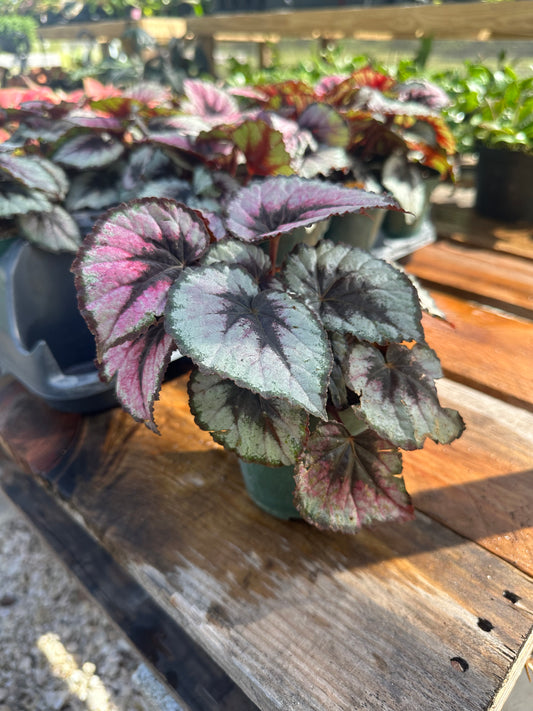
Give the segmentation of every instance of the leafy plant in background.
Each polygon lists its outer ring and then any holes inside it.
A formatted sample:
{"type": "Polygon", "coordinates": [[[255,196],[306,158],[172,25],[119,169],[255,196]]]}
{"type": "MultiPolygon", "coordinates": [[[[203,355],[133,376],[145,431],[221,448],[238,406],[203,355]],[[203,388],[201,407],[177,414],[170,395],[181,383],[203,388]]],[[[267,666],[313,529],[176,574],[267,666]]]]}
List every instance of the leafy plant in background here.
{"type": "Polygon", "coordinates": [[[19,63],[19,70],[22,75],[26,69],[27,61],[30,50],[36,39],[37,22],[34,18],[21,16],[16,14],[2,14],[0,9],[0,51],[6,52],[14,55],[19,63]]]}
{"type": "Polygon", "coordinates": [[[491,69],[486,63],[466,61],[463,67],[435,74],[434,78],[450,97],[450,104],[444,111],[444,115],[452,127],[460,152],[476,152],[481,145],[493,148],[502,148],[529,153],[533,151],[533,77],[530,70],[526,76],[521,76],[514,65],[506,60],[505,55],[501,55],[495,69],[491,69]]]}
{"type": "Polygon", "coordinates": [[[244,459],[273,466],[295,464],[296,504],[303,517],[317,526],[354,533],[362,526],[412,517],[412,508],[402,478],[401,449],[420,449],[427,437],[445,444],[459,436],[464,426],[457,412],[440,406],[433,380],[441,376],[438,358],[425,342],[418,293],[403,272],[361,250],[323,240],[314,246],[300,244],[279,267],[276,256],[282,244],[294,231],[336,215],[361,212],[373,207],[396,208],[392,199],[318,180],[279,176],[253,180],[236,191],[220,217],[221,233],[217,240],[209,228],[210,216],[172,200],[145,198],[109,210],[86,239],[73,265],[82,312],[96,338],[98,359],[103,379],[116,379],[117,394],[127,412],[156,431],[152,409],[167,365],[176,348],[195,363],[189,386],[190,405],[198,426],[210,432],[215,440],[244,459]]]}

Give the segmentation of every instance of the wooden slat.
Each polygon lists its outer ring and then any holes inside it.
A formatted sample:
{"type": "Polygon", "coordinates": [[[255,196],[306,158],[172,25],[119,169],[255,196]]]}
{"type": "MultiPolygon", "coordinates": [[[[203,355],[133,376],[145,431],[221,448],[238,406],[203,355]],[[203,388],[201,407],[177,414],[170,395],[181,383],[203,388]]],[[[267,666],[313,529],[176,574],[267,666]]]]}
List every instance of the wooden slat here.
{"type": "Polygon", "coordinates": [[[445,314],[448,321],[436,319],[424,314],[423,323],[428,343],[438,354],[446,376],[497,397],[504,401],[533,411],[533,323],[520,319],[510,317],[473,303],[458,299],[452,296],[433,291],[432,295],[437,305],[445,314]]]}
{"type": "Polygon", "coordinates": [[[478,215],[473,206],[475,188],[453,188],[443,184],[434,193],[432,197],[432,218],[439,237],[444,238],[468,245],[498,252],[502,252],[526,258],[533,259],[533,225],[521,224],[514,225],[500,222],[478,215]]]}
{"type": "Polygon", "coordinates": [[[71,23],[63,25],[46,26],[39,28],[39,35],[42,39],[50,41],[65,40],[71,41],[80,40],[88,36],[93,37],[100,42],[108,42],[113,39],[122,37],[126,30],[136,27],[145,31],[157,41],[164,44],[173,37],[183,37],[187,31],[186,20],[179,18],[144,18],[139,21],[123,20],[77,23],[71,23]]]}
{"type": "MultiPolygon", "coordinates": [[[[352,537],[320,532],[302,522],[280,522],[256,509],[245,494],[235,459],[196,427],[188,411],[185,378],[166,384],[155,414],[163,434],[159,438],[119,410],[89,417],[78,450],[50,473],[50,483],[67,498],[65,503],[114,557],[227,673],[265,710],[296,708],[330,711],[364,707],[380,710],[466,711],[501,708],[513,677],[533,646],[533,581],[501,559],[421,515],[411,524],[384,527],[352,537]]],[[[503,522],[499,499],[492,529],[489,517],[484,518],[486,533],[504,536],[515,529],[503,522]]],[[[495,447],[504,447],[495,431],[485,458],[492,461],[495,447]]],[[[435,472],[443,471],[440,457],[433,462],[435,472]]],[[[30,407],[25,421],[32,420],[30,407]]]]}
{"type": "Polygon", "coordinates": [[[329,37],[351,37],[358,38],[371,36],[385,39],[400,38],[410,39],[429,36],[439,39],[525,39],[533,37],[533,0],[519,0],[503,3],[483,3],[479,2],[435,5],[416,5],[356,8],[352,7],[238,14],[223,14],[187,19],[187,30],[199,36],[213,36],[217,38],[247,39],[251,36],[266,38],[276,36],[306,38],[329,37]]]}
{"type": "Polygon", "coordinates": [[[470,299],[528,318],[533,318],[533,262],[513,256],[470,247],[442,240],[416,251],[410,258],[407,267],[410,272],[414,274],[432,288],[451,293],[459,297],[470,299]]]}
{"type": "Polygon", "coordinates": [[[465,420],[466,429],[461,438],[444,447],[428,441],[423,450],[403,454],[404,472],[408,489],[413,496],[416,507],[447,526],[481,545],[533,576],[533,415],[457,383],[443,379],[438,386],[443,405],[458,409],[465,420]]]}

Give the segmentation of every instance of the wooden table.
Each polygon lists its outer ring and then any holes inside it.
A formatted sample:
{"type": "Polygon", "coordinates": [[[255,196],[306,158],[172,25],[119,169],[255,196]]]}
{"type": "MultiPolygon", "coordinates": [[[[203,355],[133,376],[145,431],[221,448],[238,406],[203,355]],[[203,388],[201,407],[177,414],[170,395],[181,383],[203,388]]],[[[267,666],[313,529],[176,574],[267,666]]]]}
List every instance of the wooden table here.
{"type": "Polygon", "coordinates": [[[418,511],[413,523],[380,527],[353,537],[320,532],[302,522],[281,522],[257,510],[244,492],[234,456],[223,451],[192,423],[186,402],[186,375],[166,383],[155,413],[163,435],[159,438],[118,409],[86,417],[53,412],[8,378],[0,382],[0,435],[6,455],[1,470],[2,486],[181,698],[186,709],[270,709],[297,710],[475,711],[500,709],[533,648],[533,321],[533,237],[531,228],[511,228],[482,220],[445,191],[440,191],[434,210],[441,239],[411,256],[407,268],[430,286],[438,305],[448,313],[450,323],[427,318],[428,342],[438,350],[446,374],[439,387],[443,402],[460,410],[468,426],[462,438],[446,448],[431,445],[404,455],[406,481],[418,511]]]}

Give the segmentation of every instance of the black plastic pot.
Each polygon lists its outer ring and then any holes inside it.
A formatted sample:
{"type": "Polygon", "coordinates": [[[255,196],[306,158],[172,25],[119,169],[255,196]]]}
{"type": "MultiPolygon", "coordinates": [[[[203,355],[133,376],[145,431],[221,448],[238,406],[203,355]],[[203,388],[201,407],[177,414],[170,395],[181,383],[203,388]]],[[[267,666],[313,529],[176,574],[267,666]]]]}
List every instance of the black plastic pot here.
{"type": "Polygon", "coordinates": [[[32,392],[57,409],[76,412],[93,412],[117,405],[113,387],[100,381],[94,364],[95,350],[94,339],[78,309],[73,277],[70,270],[73,255],[48,253],[21,240],[14,240],[0,253],[0,372],[11,374],[32,392]]]}
{"type": "Polygon", "coordinates": [[[508,222],[524,221],[533,222],[533,155],[505,149],[496,149],[483,147],[480,149],[476,175],[476,210],[480,215],[508,222]]]}

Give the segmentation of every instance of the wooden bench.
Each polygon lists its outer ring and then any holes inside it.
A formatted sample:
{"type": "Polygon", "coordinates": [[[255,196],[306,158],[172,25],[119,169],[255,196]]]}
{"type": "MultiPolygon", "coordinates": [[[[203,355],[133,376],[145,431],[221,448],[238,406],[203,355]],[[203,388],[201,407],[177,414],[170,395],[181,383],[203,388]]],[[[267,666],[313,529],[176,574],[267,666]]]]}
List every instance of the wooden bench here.
{"type": "Polygon", "coordinates": [[[172,37],[198,39],[215,68],[214,54],[217,43],[231,41],[255,43],[259,50],[260,63],[264,60],[266,43],[276,43],[285,38],[316,40],[356,39],[365,40],[419,39],[424,38],[485,41],[490,40],[527,40],[533,38],[533,0],[510,0],[505,2],[467,2],[420,5],[415,4],[355,7],[331,7],[322,9],[216,14],[199,17],[175,18],[155,17],[138,20],[80,23],[40,28],[39,35],[44,40],[75,40],[90,35],[103,44],[122,36],[127,29],[137,27],[148,33],[161,44],[166,44],[172,37]]]}
{"type": "Polygon", "coordinates": [[[462,438],[447,447],[429,446],[404,455],[405,476],[418,513],[413,523],[380,527],[353,537],[321,532],[301,522],[281,522],[257,510],[244,491],[236,460],[196,427],[187,409],[186,374],[166,383],[155,413],[163,436],[157,437],[117,408],[91,417],[54,412],[7,377],[0,381],[0,436],[5,454],[1,468],[1,485],[190,710],[272,709],[405,711],[495,711],[501,708],[533,648],[533,290],[533,229],[500,225],[477,218],[470,207],[458,207],[448,188],[438,192],[434,208],[440,239],[412,255],[406,267],[429,286],[439,306],[449,314],[450,323],[427,318],[427,338],[440,355],[446,377],[439,383],[443,402],[460,410],[468,426],[462,438]]]}

